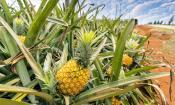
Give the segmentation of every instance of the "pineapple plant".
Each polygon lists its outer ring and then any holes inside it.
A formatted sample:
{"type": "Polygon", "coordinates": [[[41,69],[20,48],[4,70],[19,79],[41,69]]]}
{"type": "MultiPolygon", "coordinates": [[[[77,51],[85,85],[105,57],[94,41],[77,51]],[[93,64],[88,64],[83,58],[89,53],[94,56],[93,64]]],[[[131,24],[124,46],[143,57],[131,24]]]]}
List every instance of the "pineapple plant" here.
{"type": "Polygon", "coordinates": [[[25,34],[25,24],[21,17],[19,16],[15,18],[13,24],[13,28],[16,32],[18,35],[22,35],[25,34]]]}
{"type": "Polygon", "coordinates": [[[91,47],[92,41],[93,41],[95,37],[95,33],[92,31],[88,32],[84,32],[78,36],[78,52],[77,57],[74,58],[76,59],[72,59],[67,62],[57,71],[56,75],[56,79],[58,82],[58,89],[65,95],[74,96],[80,93],[85,87],[88,83],[90,78],[90,72],[91,72],[88,66],[89,66],[91,53],[91,47]]]}
{"type": "Polygon", "coordinates": [[[151,66],[143,66],[140,62],[144,60],[141,51],[143,48],[144,39],[135,34],[131,34],[135,25],[133,20],[121,20],[119,17],[113,20],[106,18],[98,19],[96,18],[101,9],[104,5],[94,6],[90,5],[86,12],[84,9],[87,6],[85,0],[81,2],[78,0],[72,0],[64,6],[57,5],[59,0],[42,0],[37,12],[32,4],[29,0],[17,0],[20,10],[13,8],[7,8],[8,6],[5,0],[1,0],[0,7],[1,12],[0,17],[0,33],[2,33],[0,39],[0,104],[4,105],[6,104],[13,103],[13,105],[18,101],[19,104],[26,105],[30,104],[39,105],[84,105],[88,104],[93,105],[119,105],[121,104],[134,105],[142,103],[146,104],[155,103],[156,97],[156,93],[150,87],[151,82],[147,80],[159,77],[168,76],[170,73],[156,73],[144,72],[156,68],[151,66]],[[19,43],[20,40],[24,44],[19,43]],[[107,74],[109,78],[105,78],[107,74]],[[81,31],[82,28],[85,31],[81,31]]]}

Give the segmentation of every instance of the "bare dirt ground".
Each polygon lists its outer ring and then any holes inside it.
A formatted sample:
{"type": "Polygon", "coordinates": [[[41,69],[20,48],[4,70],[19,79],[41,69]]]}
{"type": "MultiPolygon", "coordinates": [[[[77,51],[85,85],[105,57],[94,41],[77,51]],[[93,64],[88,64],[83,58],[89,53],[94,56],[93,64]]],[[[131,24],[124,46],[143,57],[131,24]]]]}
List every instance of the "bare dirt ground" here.
{"type": "MultiPolygon", "coordinates": [[[[148,42],[145,45],[146,48],[148,49],[152,49],[153,53],[152,51],[151,57],[154,61],[158,61],[163,62],[167,64],[175,65],[175,32],[172,30],[160,28],[152,26],[144,25],[139,25],[137,26],[136,26],[134,31],[142,35],[147,35],[145,36],[151,35],[148,42]]],[[[160,87],[163,91],[166,97],[167,97],[168,103],[170,105],[175,105],[175,81],[174,82],[173,80],[172,87],[172,100],[170,100],[169,89],[170,78],[168,77],[162,77],[164,78],[156,79],[156,83],[158,83],[160,87]]],[[[165,68],[161,68],[153,70],[151,71],[153,72],[157,72],[170,71],[170,68],[166,67],[165,68]]],[[[175,80],[175,77],[174,75],[173,79],[175,80]]]]}

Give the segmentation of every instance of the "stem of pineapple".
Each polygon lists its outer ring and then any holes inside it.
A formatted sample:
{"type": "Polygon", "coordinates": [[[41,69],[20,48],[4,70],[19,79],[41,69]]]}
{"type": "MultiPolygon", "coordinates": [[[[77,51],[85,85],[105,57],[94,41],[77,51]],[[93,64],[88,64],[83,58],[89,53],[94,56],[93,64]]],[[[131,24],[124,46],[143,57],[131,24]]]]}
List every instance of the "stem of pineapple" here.
{"type": "Polygon", "coordinates": [[[69,96],[64,96],[65,101],[65,105],[69,105],[69,96]]]}

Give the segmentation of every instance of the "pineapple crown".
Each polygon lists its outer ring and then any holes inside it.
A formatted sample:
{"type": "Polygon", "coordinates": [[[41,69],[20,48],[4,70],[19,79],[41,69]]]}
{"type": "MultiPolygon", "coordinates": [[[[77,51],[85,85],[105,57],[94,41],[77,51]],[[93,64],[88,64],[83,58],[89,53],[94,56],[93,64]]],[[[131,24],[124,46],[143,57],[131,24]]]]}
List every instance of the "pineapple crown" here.
{"type": "Polygon", "coordinates": [[[19,17],[15,18],[15,21],[16,25],[23,25],[24,24],[23,20],[19,17]]]}
{"type": "Polygon", "coordinates": [[[92,51],[92,43],[95,38],[96,37],[95,32],[91,31],[88,32],[88,31],[84,32],[81,32],[78,36],[79,45],[78,48],[78,55],[79,53],[77,60],[78,58],[78,62],[85,67],[86,67],[90,64],[90,60],[92,51]]]}
{"type": "Polygon", "coordinates": [[[129,49],[136,49],[137,48],[139,44],[138,45],[138,40],[129,39],[126,43],[126,48],[129,49]]]}
{"type": "Polygon", "coordinates": [[[82,34],[79,38],[79,39],[82,43],[83,44],[87,46],[87,45],[91,45],[92,42],[95,37],[95,32],[91,31],[90,32],[86,32],[82,33],[82,34]]]}
{"type": "Polygon", "coordinates": [[[25,25],[23,19],[19,17],[16,17],[13,22],[13,28],[14,30],[18,35],[25,34],[25,25]]]}

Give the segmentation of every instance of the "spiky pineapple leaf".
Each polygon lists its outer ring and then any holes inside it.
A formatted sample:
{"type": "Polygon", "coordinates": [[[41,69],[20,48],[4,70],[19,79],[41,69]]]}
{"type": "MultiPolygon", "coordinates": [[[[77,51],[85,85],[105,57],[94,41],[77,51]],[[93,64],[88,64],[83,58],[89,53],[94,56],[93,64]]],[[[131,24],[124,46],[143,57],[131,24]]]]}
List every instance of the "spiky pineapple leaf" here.
{"type": "Polygon", "coordinates": [[[134,84],[136,85],[131,85],[126,87],[126,88],[123,89],[119,88],[112,88],[105,90],[104,90],[101,92],[96,93],[92,96],[90,96],[86,97],[86,101],[85,99],[77,100],[79,101],[71,105],[79,105],[94,101],[99,100],[100,100],[111,97],[115,95],[117,96],[118,95],[126,93],[133,90],[133,89],[138,88],[142,86],[145,86],[140,84],[134,84]]]}
{"type": "MultiPolygon", "coordinates": [[[[24,97],[25,98],[28,94],[18,93],[12,97],[12,100],[18,101],[22,101],[24,97]]],[[[36,79],[32,81],[25,87],[30,88],[34,88],[38,83],[38,79],[37,81],[36,79]]],[[[10,84],[8,85],[12,85],[14,84],[10,84]]]]}
{"type": "Polygon", "coordinates": [[[147,84],[145,85],[151,86],[155,89],[157,90],[160,95],[162,103],[162,105],[168,105],[166,97],[163,92],[160,88],[161,87],[156,86],[158,85],[152,84],[147,84]]]}
{"type": "Polygon", "coordinates": [[[96,59],[102,49],[102,47],[103,49],[107,40],[107,38],[105,38],[105,40],[104,38],[98,47],[97,47],[94,53],[92,53],[90,60],[92,62],[96,59]]]}
{"type": "Polygon", "coordinates": [[[44,73],[45,72],[49,72],[47,71],[51,69],[52,58],[52,54],[51,53],[47,53],[44,63],[43,68],[44,73]]]}
{"type": "Polygon", "coordinates": [[[29,103],[19,102],[12,100],[8,99],[0,98],[0,105],[31,105],[29,103]]]}
{"type": "Polygon", "coordinates": [[[53,103],[53,99],[51,95],[41,92],[39,92],[33,89],[23,87],[15,86],[11,86],[3,84],[0,84],[0,92],[4,92],[19,93],[23,93],[33,95],[35,95],[44,99],[51,103],[53,103]]]}
{"type": "Polygon", "coordinates": [[[137,46],[137,49],[142,48],[140,47],[144,46],[145,42],[148,41],[148,40],[151,36],[152,35],[148,36],[137,46]]]}
{"type": "Polygon", "coordinates": [[[114,57],[112,61],[112,66],[113,78],[111,79],[115,80],[119,80],[118,79],[119,76],[122,63],[123,53],[125,48],[125,44],[127,39],[129,35],[132,31],[134,27],[135,23],[134,20],[130,20],[126,27],[125,28],[122,32],[120,36],[119,35],[119,40],[117,40],[116,46],[114,54],[114,57]]]}
{"type": "Polygon", "coordinates": [[[63,25],[62,26],[68,27],[68,24],[63,20],[56,18],[51,17],[47,18],[48,21],[54,23],[55,23],[59,25],[63,25]]]}
{"type": "Polygon", "coordinates": [[[140,72],[149,70],[154,69],[159,67],[156,66],[144,66],[146,67],[136,68],[135,68],[125,73],[126,76],[130,76],[136,74],[140,72]]]}
{"type": "Polygon", "coordinates": [[[1,0],[1,2],[0,2],[3,8],[5,13],[5,17],[7,22],[12,25],[13,22],[13,18],[10,10],[8,5],[7,4],[6,0],[1,0]]]}
{"type": "Polygon", "coordinates": [[[67,42],[64,46],[64,48],[60,59],[57,63],[56,61],[56,65],[58,65],[57,68],[59,68],[64,64],[67,62],[68,54],[68,46],[67,42]]]}
{"type": "Polygon", "coordinates": [[[43,81],[45,80],[43,80],[44,76],[41,66],[36,62],[32,55],[29,51],[22,43],[18,38],[17,35],[10,27],[2,17],[0,17],[0,21],[2,24],[7,30],[14,39],[16,42],[18,46],[26,58],[28,62],[31,66],[33,68],[34,72],[37,77],[38,78],[43,81]]]}
{"type": "MultiPolygon", "coordinates": [[[[102,94],[104,91],[108,91],[108,90],[110,91],[111,89],[119,87],[128,85],[134,83],[146,80],[157,78],[168,76],[170,75],[169,72],[164,72],[160,73],[150,73],[146,75],[137,76],[129,77],[128,78],[116,81],[101,85],[98,86],[89,90],[84,92],[77,96],[77,102],[76,100],[77,104],[80,100],[80,102],[84,102],[85,100],[87,103],[89,98],[90,100],[88,101],[92,101],[91,99],[93,97],[98,97],[97,93],[98,94],[101,93],[102,96],[104,94],[102,94]]],[[[93,101],[98,100],[98,98],[94,98],[96,99],[94,100],[93,101]]],[[[120,93],[121,94],[119,90],[118,93],[120,93]]],[[[118,92],[114,93],[117,94],[117,93],[118,92]]],[[[104,92],[106,93],[108,92],[104,92]]],[[[104,95],[103,97],[105,97],[104,95]]]]}
{"type": "Polygon", "coordinates": [[[36,16],[32,22],[31,27],[29,29],[25,42],[26,46],[31,46],[35,43],[32,42],[35,41],[37,37],[40,30],[44,24],[46,20],[46,19],[49,15],[58,2],[60,0],[49,0],[44,8],[41,13],[36,16]]]}

